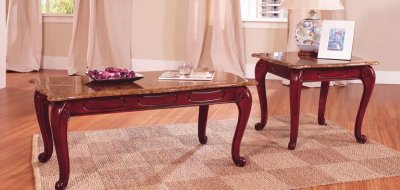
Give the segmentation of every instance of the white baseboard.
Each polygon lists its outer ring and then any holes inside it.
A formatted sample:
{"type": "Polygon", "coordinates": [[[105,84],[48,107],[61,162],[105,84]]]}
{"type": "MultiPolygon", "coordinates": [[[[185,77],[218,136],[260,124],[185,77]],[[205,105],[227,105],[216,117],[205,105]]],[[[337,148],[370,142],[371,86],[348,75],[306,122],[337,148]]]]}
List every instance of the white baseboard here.
{"type": "MultiPolygon", "coordinates": [[[[140,59],[132,59],[131,62],[131,69],[137,71],[147,71],[168,70],[172,70],[177,68],[178,66],[182,61],[172,61],[160,60],[140,59]]],[[[49,56],[43,56],[42,59],[41,65],[41,69],[66,70],[67,70],[67,57],[49,56]]]]}
{"type": "Polygon", "coordinates": [[[400,84],[400,71],[376,71],[376,77],[377,75],[376,82],[378,84],[400,84]]]}
{"type": "MultiPolygon", "coordinates": [[[[376,77],[376,84],[400,84],[400,71],[375,71],[376,77]]],[[[361,81],[359,80],[352,80],[351,83],[361,83],[361,81]]]]}
{"type": "Polygon", "coordinates": [[[184,61],[177,61],[165,60],[161,60],[141,59],[132,59],[131,64],[131,69],[135,71],[141,72],[142,71],[154,71],[171,70],[175,70],[179,67],[177,66],[184,61]]]}
{"type": "MultiPolygon", "coordinates": [[[[376,75],[376,84],[400,84],[400,71],[375,71],[376,75]]],[[[245,74],[246,78],[250,78],[254,79],[255,77],[255,65],[257,65],[252,63],[250,64],[246,64],[246,68],[245,74]]],[[[272,74],[267,74],[266,78],[268,79],[275,80],[281,80],[284,79],[280,77],[272,74]]],[[[348,82],[353,83],[361,83],[361,81],[359,80],[351,80],[348,82]]]]}
{"type": "MultiPolygon", "coordinates": [[[[245,69],[245,77],[250,79],[254,79],[255,77],[255,68],[256,64],[250,63],[252,64],[246,64],[245,69]]],[[[280,77],[273,74],[267,74],[266,79],[275,80],[281,80],[284,79],[280,77]]]]}
{"type": "Polygon", "coordinates": [[[60,70],[67,70],[67,57],[49,56],[43,56],[42,59],[41,65],[41,69],[45,69],[60,70]]]}
{"type": "MultiPolygon", "coordinates": [[[[179,64],[180,63],[184,61],[171,61],[161,60],[139,59],[132,59],[131,62],[131,69],[137,71],[148,71],[169,70],[173,70],[177,68],[179,64]]],[[[67,57],[49,56],[43,56],[42,59],[41,68],[44,69],[63,70],[67,70],[67,57]]]]}
{"type": "MultiPolygon", "coordinates": [[[[175,70],[182,61],[168,60],[163,60],[141,59],[131,59],[131,69],[139,72],[142,71],[152,71],[171,70],[175,70]]],[[[67,70],[67,57],[43,56],[42,60],[41,69],[67,70]]],[[[376,71],[376,84],[400,84],[400,71],[376,71]]],[[[246,78],[255,79],[255,65],[257,65],[253,63],[249,63],[251,64],[246,64],[245,69],[245,74],[246,78]]],[[[268,74],[266,78],[272,80],[282,80],[282,78],[278,76],[272,74],[268,74]]],[[[350,83],[361,83],[361,81],[357,80],[351,80],[350,83]]]]}

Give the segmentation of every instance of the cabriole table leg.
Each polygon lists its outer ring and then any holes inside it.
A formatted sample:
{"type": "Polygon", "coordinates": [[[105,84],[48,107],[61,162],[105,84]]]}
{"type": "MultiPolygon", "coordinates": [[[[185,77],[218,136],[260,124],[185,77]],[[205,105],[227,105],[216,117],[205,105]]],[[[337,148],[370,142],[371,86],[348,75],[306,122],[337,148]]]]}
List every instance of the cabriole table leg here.
{"type": "Polygon", "coordinates": [[[364,143],[367,141],[367,137],[361,133],[362,122],[364,117],[365,112],[375,84],[375,78],[376,80],[374,69],[370,66],[365,66],[360,69],[360,78],[364,86],[363,91],[362,97],[360,103],[359,109],[357,114],[355,126],[354,133],[356,140],[360,143],[364,143]]]}
{"type": "Polygon", "coordinates": [[[53,152],[53,141],[52,134],[50,126],[49,117],[48,113],[49,103],[46,96],[36,91],[35,90],[34,98],[34,102],[37,118],[42,136],[43,141],[44,145],[44,152],[39,154],[38,159],[40,162],[44,163],[48,161],[51,157],[53,152]]]}
{"type": "Polygon", "coordinates": [[[52,108],[51,123],[53,131],[53,135],[55,146],[58,161],[59,169],[59,179],[55,185],[55,189],[64,189],[67,187],[69,178],[70,171],[69,158],[68,146],[67,137],[67,127],[69,119],[69,114],[66,108],[67,103],[63,102],[56,102],[52,108]]]}
{"type": "Polygon", "coordinates": [[[251,109],[252,101],[251,93],[247,87],[243,87],[239,89],[238,89],[236,93],[236,101],[235,101],[238,108],[239,114],[238,120],[232,144],[232,158],[234,162],[237,166],[241,167],[245,166],[246,162],[245,158],[241,157],[240,154],[240,146],[243,135],[246,128],[247,124],[250,114],[251,109]]]}
{"type": "Polygon", "coordinates": [[[298,134],[299,126],[300,101],[302,84],[302,71],[300,70],[293,70],[291,71],[290,80],[290,115],[291,113],[290,120],[290,141],[288,145],[288,149],[290,150],[294,150],[296,146],[298,134]]]}

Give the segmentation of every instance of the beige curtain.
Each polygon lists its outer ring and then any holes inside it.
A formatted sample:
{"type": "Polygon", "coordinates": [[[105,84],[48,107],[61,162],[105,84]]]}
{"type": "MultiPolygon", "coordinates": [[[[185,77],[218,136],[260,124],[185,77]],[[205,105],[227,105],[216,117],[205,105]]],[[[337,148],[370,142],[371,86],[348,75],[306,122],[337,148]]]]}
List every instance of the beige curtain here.
{"type": "Polygon", "coordinates": [[[245,56],[244,49],[243,30],[241,26],[240,4],[240,0],[189,0],[188,14],[187,54],[187,61],[191,62],[195,67],[200,68],[206,67],[212,69],[233,73],[238,75],[244,77],[245,56]]]}
{"type": "Polygon", "coordinates": [[[130,68],[131,58],[131,23],[132,25],[131,14],[132,8],[131,4],[132,0],[75,0],[75,8],[73,30],[73,36],[70,47],[68,57],[68,74],[82,74],[88,70],[96,69],[103,70],[107,67],[130,68]]]}
{"type": "MultiPolygon", "coordinates": [[[[287,51],[291,52],[295,52],[299,50],[298,49],[294,36],[294,31],[298,23],[303,19],[308,17],[308,10],[289,10],[288,21],[288,40],[287,51]]],[[[346,18],[346,11],[344,10],[338,10],[334,11],[321,11],[319,14],[321,20],[345,20],[346,18]]],[[[306,82],[308,83],[303,83],[303,86],[310,87],[320,87],[320,82],[306,82]]],[[[336,81],[331,83],[331,85],[345,86],[347,83],[347,81],[336,81]]],[[[287,85],[290,83],[288,80],[283,80],[282,82],[287,85]]],[[[345,0],[341,0],[344,7],[346,7],[345,0]]]]}
{"type": "Polygon", "coordinates": [[[7,34],[6,47],[7,45],[6,60],[6,69],[19,72],[25,72],[36,71],[40,69],[42,49],[42,19],[40,1],[30,0],[9,0],[9,6],[8,17],[6,30],[7,34]]]}

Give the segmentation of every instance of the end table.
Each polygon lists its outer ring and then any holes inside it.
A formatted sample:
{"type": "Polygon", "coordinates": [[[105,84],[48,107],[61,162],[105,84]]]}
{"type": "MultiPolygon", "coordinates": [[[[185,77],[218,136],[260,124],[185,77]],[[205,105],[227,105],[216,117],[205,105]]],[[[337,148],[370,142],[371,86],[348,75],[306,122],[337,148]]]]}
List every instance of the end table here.
{"type": "Polygon", "coordinates": [[[356,140],[360,143],[366,143],[367,137],[361,134],[362,121],[375,84],[375,72],[371,65],[377,65],[378,61],[370,61],[356,57],[352,57],[351,61],[320,59],[308,57],[307,58],[299,57],[297,52],[276,52],[274,53],[256,53],[251,56],[259,58],[255,70],[255,78],[258,83],[257,88],[260,101],[261,115],[261,122],[256,124],[256,130],[261,130],[266,126],[268,115],[265,79],[267,73],[271,73],[286,79],[290,80],[290,141],[288,145],[288,149],[293,150],[296,146],[298,134],[300,105],[301,90],[303,82],[321,82],[318,116],[318,123],[322,125],[326,124],[324,115],[329,86],[330,81],[341,80],[349,80],[360,79],[364,87],[362,97],[356,118],[354,133],[356,140]]]}

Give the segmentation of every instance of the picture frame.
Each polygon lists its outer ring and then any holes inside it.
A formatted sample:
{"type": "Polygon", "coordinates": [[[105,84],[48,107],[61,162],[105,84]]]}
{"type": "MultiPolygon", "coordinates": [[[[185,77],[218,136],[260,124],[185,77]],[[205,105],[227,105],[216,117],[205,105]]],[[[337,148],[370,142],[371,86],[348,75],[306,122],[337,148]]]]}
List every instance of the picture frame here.
{"type": "Polygon", "coordinates": [[[355,21],[333,20],[323,20],[320,42],[318,54],[318,58],[325,59],[333,59],[346,60],[350,60],[352,55],[353,40],[354,36],[355,21]]]}

